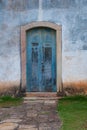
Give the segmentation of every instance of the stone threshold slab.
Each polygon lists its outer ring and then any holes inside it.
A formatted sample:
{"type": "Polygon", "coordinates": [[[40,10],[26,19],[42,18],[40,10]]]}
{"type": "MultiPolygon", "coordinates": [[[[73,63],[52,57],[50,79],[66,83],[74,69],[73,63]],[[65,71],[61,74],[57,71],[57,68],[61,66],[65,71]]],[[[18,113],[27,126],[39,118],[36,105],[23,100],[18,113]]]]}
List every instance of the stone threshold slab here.
{"type": "Polygon", "coordinates": [[[24,100],[57,100],[61,98],[62,97],[24,97],[24,100]]]}
{"type": "Polygon", "coordinates": [[[57,92],[26,92],[25,95],[27,97],[57,97],[57,92]]]}

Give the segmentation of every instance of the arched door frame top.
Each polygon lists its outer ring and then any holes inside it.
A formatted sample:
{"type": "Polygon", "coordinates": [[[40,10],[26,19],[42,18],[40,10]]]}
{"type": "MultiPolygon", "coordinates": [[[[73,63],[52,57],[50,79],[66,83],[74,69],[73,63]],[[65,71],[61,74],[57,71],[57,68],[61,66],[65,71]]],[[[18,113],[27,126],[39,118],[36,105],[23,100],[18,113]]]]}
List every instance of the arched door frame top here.
{"type": "Polygon", "coordinates": [[[26,25],[22,26],[21,27],[21,64],[22,62],[21,67],[21,81],[22,79],[21,84],[22,84],[21,89],[26,89],[26,34],[27,30],[29,30],[33,28],[43,27],[47,27],[55,30],[56,32],[56,68],[57,66],[56,71],[56,78],[57,88],[57,92],[63,91],[62,90],[62,44],[61,46],[62,42],[61,43],[62,39],[61,41],[62,37],[61,39],[62,35],[62,29],[61,25],[53,24],[55,23],[45,22],[33,22],[26,25]]]}

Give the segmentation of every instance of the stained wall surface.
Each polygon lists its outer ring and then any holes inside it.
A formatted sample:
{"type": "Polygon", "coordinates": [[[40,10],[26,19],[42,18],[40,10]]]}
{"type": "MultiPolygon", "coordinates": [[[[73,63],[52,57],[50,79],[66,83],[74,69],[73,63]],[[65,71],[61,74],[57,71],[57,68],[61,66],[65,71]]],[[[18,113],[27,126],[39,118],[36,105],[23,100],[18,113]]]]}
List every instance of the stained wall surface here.
{"type": "Polygon", "coordinates": [[[0,0],[0,91],[3,91],[3,87],[6,92],[8,87],[19,87],[21,83],[21,70],[20,49],[20,27],[34,21],[47,21],[55,23],[59,25],[62,25],[62,78],[63,86],[67,88],[74,87],[85,88],[86,91],[87,89],[87,0],[0,0]]]}

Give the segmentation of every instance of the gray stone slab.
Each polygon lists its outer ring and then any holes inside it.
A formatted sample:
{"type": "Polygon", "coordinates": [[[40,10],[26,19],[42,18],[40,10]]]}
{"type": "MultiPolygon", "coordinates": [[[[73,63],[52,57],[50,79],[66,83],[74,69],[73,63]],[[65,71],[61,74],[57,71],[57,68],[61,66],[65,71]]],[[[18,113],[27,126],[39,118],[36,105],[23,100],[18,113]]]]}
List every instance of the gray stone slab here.
{"type": "Polygon", "coordinates": [[[14,118],[10,119],[7,119],[0,122],[1,123],[10,123],[10,122],[14,123],[18,123],[22,121],[21,119],[16,119],[18,118],[12,119],[14,118]]]}
{"type": "Polygon", "coordinates": [[[12,107],[8,109],[9,108],[2,108],[1,111],[1,119],[3,114],[4,118],[0,123],[0,130],[14,130],[13,128],[17,128],[17,130],[38,130],[38,127],[41,130],[59,130],[55,128],[58,128],[59,128],[61,124],[60,119],[59,121],[58,113],[54,112],[56,111],[56,100],[52,100],[52,99],[50,100],[45,100],[45,101],[43,100],[46,104],[39,102],[37,103],[36,101],[33,105],[32,102],[24,104],[24,103],[21,105],[17,107],[12,107]],[[8,125],[9,125],[12,129],[8,129],[8,125]],[[7,116],[9,113],[9,117],[7,116]],[[58,124],[58,127],[57,126],[56,124],[58,124]],[[55,101],[55,106],[54,104],[55,101]],[[50,106],[49,104],[50,102],[50,106]],[[1,129],[2,128],[4,129],[1,129]]]}
{"type": "Polygon", "coordinates": [[[38,101],[32,100],[25,100],[24,103],[34,103],[32,104],[37,103],[43,103],[45,101],[41,100],[36,100],[38,101]]]}
{"type": "Polygon", "coordinates": [[[47,126],[49,127],[45,127],[41,126],[43,127],[39,127],[39,130],[52,130],[51,127],[47,126]]]}
{"type": "Polygon", "coordinates": [[[36,117],[37,115],[37,113],[35,112],[30,111],[26,114],[28,115],[26,116],[31,118],[32,117],[36,117]]]}
{"type": "Polygon", "coordinates": [[[40,115],[38,117],[38,122],[40,123],[44,123],[48,122],[48,115],[44,114],[40,115]]]}
{"type": "Polygon", "coordinates": [[[18,128],[18,124],[9,122],[10,123],[4,123],[0,124],[0,130],[13,130],[18,128]]]}
{"type": "Polygon", "coordinates": [[[48,100],[44,101],[44,104],[46,105],[49,104],[47,105],[51,104],[55,104],[57,102],[54,100],[48,100]]]}
{"type": "Polygon", "coordinates": [[[17,130],[39,130],[36,128],[26,128],[24,129],[20,128],[17,130]]]}
{"type": "Polygon", "coordinates": [[[31,125],[22,125],[17,129],[20,130],[39,130],[35,127],[37,126],[31,125]]]}

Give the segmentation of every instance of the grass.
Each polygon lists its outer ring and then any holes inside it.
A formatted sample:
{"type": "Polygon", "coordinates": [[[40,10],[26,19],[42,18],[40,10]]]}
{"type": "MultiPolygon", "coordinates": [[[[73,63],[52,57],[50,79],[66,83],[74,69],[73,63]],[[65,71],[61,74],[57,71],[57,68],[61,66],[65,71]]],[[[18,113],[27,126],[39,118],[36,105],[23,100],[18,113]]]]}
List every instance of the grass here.
{"type": "Polygon", "coordinates": [[[62,99],[59,100],[58,104],[58,108],[57,108],[61,119],[63,124],[61,130],[87,130],[87,97],[85,96],[73,96],[71,97],[66,97],[62,99]]]}
{"type": "Polygon", "coordinates": [[[9,96],[3,96],[1,97],[0,98],[0,107],[8,107],[20,105],[23,101],[23,98],[16,98],[9,96]]]}

